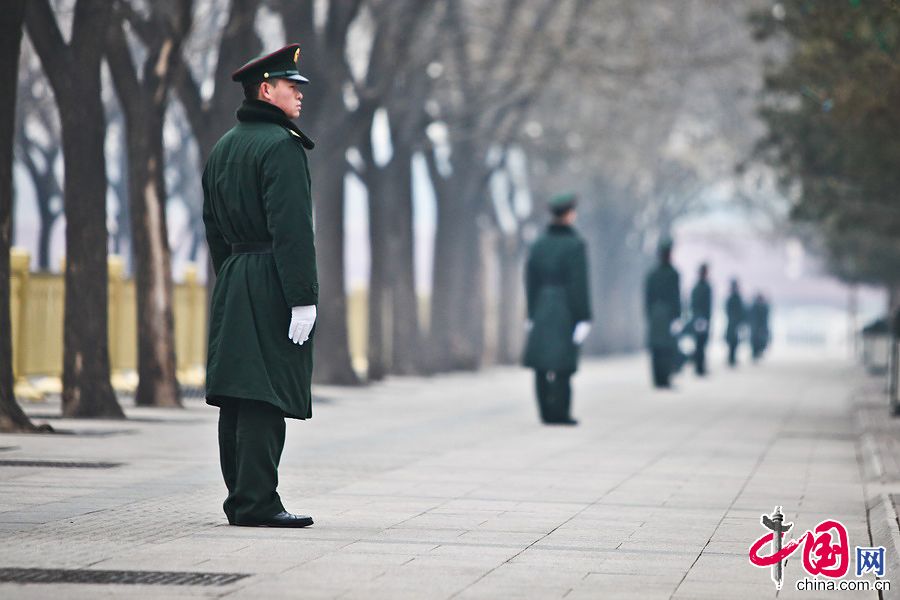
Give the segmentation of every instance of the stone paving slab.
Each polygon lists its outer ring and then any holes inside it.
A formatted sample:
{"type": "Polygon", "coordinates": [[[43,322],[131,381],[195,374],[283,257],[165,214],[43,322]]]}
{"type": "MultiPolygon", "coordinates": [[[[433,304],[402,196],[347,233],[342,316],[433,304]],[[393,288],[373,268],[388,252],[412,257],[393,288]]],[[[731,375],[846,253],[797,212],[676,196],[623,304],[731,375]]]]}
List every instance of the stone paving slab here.
{"type": "MultiPolygon", "coordinates": [[[[225,491],[217,468],[216,410],[191,400],[183,411],[127,407],[129,422],[52,420],[58,428],[105,435],[0,436],[3,459],[123,462],[113,469],[0,468],[0,567],[195,571],[252,575],[222,587],[28,584],[0,584],[0,598],[191,597],[270,598],[775,598],[769,571],[748,564],[748,546],[765,532],[758,519],[779,504],[801,532],[830,517],[843,520],[853,545],[871,545],[873,538],[890,540],[888,578],[900,567],[900,531],[890,493],[900,494],[900,460],[889,453],[899,450],[900,426],[887,420],[872,380],[850,363],[798,357],[727,371],[723,366],[703,381],[684,373],[671,393],[650,390],[645,357],[587,361],[574,380],[577,428],[545,427],[537,423],[530,373],[514,367],[428,378],[391,379],[367,388],[316,387],[315,418],[308,422],[289,421],[279,491],[289,509],[314,515],[315,526],[295,531],[228,527],[220,510],[225,491]]],[[[791,586],[804,575],[798,560],[791,558],[779,598],[877,598],[874,592],[799,592],[791,586]]],[[[59,409],[50,403],[27,408],[43,415],[59,409]]]]}

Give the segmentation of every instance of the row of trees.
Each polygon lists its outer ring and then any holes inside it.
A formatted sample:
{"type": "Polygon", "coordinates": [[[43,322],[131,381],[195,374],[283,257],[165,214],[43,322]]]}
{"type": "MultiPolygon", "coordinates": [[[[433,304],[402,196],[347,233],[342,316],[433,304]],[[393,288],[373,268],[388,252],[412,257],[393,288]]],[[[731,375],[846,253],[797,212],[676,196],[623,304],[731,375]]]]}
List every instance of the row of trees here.
{"type": "Polygon", "coordinates": [[[833,272],[848,282],[881,285],[889,289],[891,308],[900,305],[900,203],[897,196],[900,185],[900,139],[896,134],[900,124],[900,5],[896,0],[843,0],[839,2],[813,2],[786,0],[753,17],[759,39],[786,47],[786,60],[775,63],[767,72],[761,114],[769,130],[759,144],[758,155],[777,170],[791,205],[791,216],[821,248],[833,272]]]}
{"type": "MultiPolygon", "coordinates": [[[[31,0],[5,18],[8,67],[16,67],[23,23],[28,40],[22,53],[16,143],[18,161],[33,179],[41,218],[40,265],[47,266],[49,229],[64,209],[66,224],[66,297],[63,413],[70,416],[122,416],[110,384],[105,311],[107,245],[130,251],[138,294],[138,405],[179,405],[173,342],[171,248],[165,210],[175,196],[189,209],[194,252],[200,243],[198,171],[216,140],[230,127],[242,94],[229,73],[256,53],[296,39],[302,44],[301,69],[312,80],[300,125],[318,142],[312,156],[321,298],[316,374],[322,382],[360,384],[350,361],[346,321],[344,199],[347,177],[356,177],[367,189],[370,251],[368,381],[390,374],[428,373],[517,360],[521,339],[521,265],[528,243],[543,220],[542,199],[561,189],[575,189],[583,196],[583,228],[591,243],[596,303],[601,317],[590,351],[628,350],[640,344],[638,289],[657,237],[670,231],[678,218],[704,207],[709,189],[734,178],[732,165],[747,151],[750,135],[733,123],[749,120],[752,90],[740,82],[758,71],[745,23],[747,7],[710,0],[624,2],[576,0],[348,0],[323,2],[278,0],[58,0],[31,0]],[[423,327],[416,294],[413,164],[425,163],[438,207],[428,328],[423,327]],[[107,232],[107,188],[119,199],[116,231],[107,232]],[[372,139],[376,122],[388,123],[390,148],[387,154],[372,139]]],[[[15,414],[9,373],[0,373],[0,413],[15,414]]],[[[4,188],[0,213],[9,230],[11,192],[4,188]]],[[[11,136],[3,147],[5,168],[11,164],[11,136]]]]}

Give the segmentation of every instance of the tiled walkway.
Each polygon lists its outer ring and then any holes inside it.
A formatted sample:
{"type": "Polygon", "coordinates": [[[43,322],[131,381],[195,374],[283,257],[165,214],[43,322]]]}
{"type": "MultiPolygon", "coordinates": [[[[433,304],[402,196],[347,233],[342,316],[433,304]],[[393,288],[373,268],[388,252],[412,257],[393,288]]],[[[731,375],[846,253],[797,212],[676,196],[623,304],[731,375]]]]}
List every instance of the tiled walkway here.
{"type": "MultiPolygon", "coordinates": [[[[52,421],[55,426],[79,435],[0,436],[0,460],[116,461],[124,465],[105,469],[0,466],[0,567],[238,573],[251,575],[224,587],[100,584],[0,584],[1,598],[56,598],[217,596],[231,598],[585,598],[773,598],[776,592],[768,570],[749,565],[748,546],[765,533],[759,517],[781,504],[797,536],[827,518],[839,519],[848,529],[850,546],[871,546],[878,526],[888,538],[898,532],[870,520],[892,518],[879,503],[893,492],[889,474],[877,472],[877,447],[860,434],[859,391],[872,384],[856,366],[840,361],[780,360],[731,372],[719,367],[707,381],[683,374],[675,392],[652,392],[644,357],[589,361],[575,378],[576,429],[538,425],[529,372],[514,368],[427,378],[403,378],[365,388],[319,388],[311,422],[289,422],[279,490],[289,510],[313,515],[317,524],[303,531],[229,527],[219,507],[224,496],[217,465],[216,410],[193,400],[184,411],[130,408],[127,422],[52,421]]],[[[875,592],[800,592],[794,584],[804,576],[798,552],[787,563],[781,598],[878,598],[875,592]]],[[[32,406],[31,413],[52,413],[54,406],[32,406]]]]}

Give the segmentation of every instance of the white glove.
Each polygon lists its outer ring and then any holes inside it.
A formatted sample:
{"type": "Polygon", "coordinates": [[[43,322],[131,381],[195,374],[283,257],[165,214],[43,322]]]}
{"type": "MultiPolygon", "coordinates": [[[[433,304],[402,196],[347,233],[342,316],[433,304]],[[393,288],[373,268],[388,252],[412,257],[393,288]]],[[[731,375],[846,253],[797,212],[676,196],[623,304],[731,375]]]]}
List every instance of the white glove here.
{"type": "Polygon", "coordinates": [[[533,327],[533,321],[529,319],[525,321],[524,328],[526,333],[529,333],[533,327]]]}
{"type": "Polygon", "coordinates": [[[585,340],[589,333],[591,328],[591,323],[588,321],[581,321],[576,324],[573,333],[572,340],[576,345],[580,345],[585,340]]]}
{"type": "Polygon", "coordinates": [[[301,345],[307,341],[315,323],[317,315],[317,310],[315,305],[309,305],[307,306],[296,306],[291,308],[291,320],[289,328],[288,337],[295,343],[301,345]]]}

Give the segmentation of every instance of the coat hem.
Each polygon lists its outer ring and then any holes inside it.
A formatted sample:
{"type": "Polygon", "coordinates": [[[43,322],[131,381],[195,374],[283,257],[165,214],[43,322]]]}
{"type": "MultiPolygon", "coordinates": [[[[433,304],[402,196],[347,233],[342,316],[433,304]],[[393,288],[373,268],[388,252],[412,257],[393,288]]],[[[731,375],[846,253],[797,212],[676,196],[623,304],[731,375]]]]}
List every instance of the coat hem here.
{"type": "Polygon", "coordinates": [[[261,396],[255,393],[241,392],[229,392],[225,393],[219,392],[211,392],[207,389],[206,398],[206,404],[213,406],[220,407],[230,399],[244,399],[265,402],[281,410],[285,418],[290,418],[300,420],[306,420],[312,417],[310,413],[308,416],[301,416],[286,411],[281,403],[271,397],[261,396]]]}

